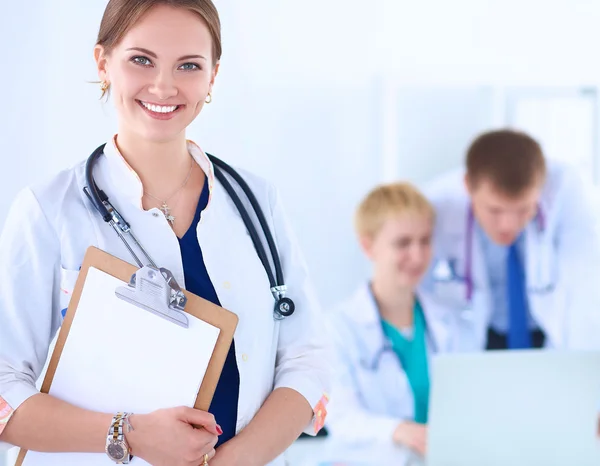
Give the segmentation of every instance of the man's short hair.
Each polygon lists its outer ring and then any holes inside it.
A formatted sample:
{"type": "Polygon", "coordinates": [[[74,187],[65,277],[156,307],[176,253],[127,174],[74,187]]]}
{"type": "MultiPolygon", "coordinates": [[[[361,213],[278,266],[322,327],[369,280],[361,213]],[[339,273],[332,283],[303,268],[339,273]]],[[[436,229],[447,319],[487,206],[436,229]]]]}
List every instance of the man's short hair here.
{"type": "Polygon", "coordinates": [[[543,152],[538,142],[530,136],[522,132],[507,129],[485,132],[474,140],[468,150],[466,160],[467,176],[470,186],[474,189],[484,180],[491,182],[494,187],[505,195],[517,196],[540,183],[546,176],[546,166],[543,152]]]}

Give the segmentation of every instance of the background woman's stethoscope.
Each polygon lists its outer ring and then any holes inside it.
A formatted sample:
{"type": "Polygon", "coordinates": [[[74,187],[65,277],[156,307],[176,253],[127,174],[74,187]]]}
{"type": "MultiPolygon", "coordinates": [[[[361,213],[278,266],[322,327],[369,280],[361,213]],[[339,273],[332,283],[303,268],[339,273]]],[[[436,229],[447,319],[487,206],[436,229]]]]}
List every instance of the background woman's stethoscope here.
{"type": "MultiPolygon", "coordinates": [[[[362,359],[361,364],[364,368],[372,372],[374,372],[378,370],[382,359],[385,354],[389,352],[391,354],[396,355],[392,342],[388,338],[384,336],[384,340],[383,343],[374,356],[370,360],[362,359]]],[[[426,324],[425,336],[430,348],[433,353],[437,353],[437,344],[430,331],[428,326],[426,324]]]]}
{"type": "MultiPolygon", "coordinates": [[[[384,335],[382,329],[382,336],[383,340],[382,344],[374,356],[369,361],[365,358],[361,358],[361,365],[366,369],[372,372],[376,372],[379,368],[381,360],[386,353],[395,354],[392,342],[384,335]]],[[[426,316],[424,314],[425,322],[425,337],[429,345],[429,347],[433,353],[438,353],[438,346],[434,337],[430,331],[426,316]]],[[[374,307],[378,310],[378,305],[373,294],[370,285],[369,290],[374,307]]]]}
{"type": "MultiPolygon", "coordinates": [[[[291,299],[285,296],[287,289],[285,284],[280,260],[274,240],[261,208],[252,191],[243,178],[230,166],[214,156],[207,154],[214,167],[215,176],[223,186],[235,205],[250,235],[255,248],[268,277],[272,293],[275,299],[274,313],[275,319],[280,320],[293,314],[295,310],[295,304],[291,299]],[[271,269],[267,255],[256,228],[242,202],[224,173],[225,172],[230,175],[240,187],[248,199],[258,219],[259,223],[269,247],[275,270],[275,275],[271,269]]],[[[86,164],[86,185],[84,192],[105,221],[113,228],[135,260],[139,267],[145,266],[135,253],[127,238],[131,239],[135,245],[144,255],[151,266],[158,268],[147,252],[132,233],[130,225],[123,218],[113,205],[109,203],[108,196],[97,185],[93,176],[93,171],[96,161],[103,153],[106,144],[101,144],[89,157],[86,164]]]]}

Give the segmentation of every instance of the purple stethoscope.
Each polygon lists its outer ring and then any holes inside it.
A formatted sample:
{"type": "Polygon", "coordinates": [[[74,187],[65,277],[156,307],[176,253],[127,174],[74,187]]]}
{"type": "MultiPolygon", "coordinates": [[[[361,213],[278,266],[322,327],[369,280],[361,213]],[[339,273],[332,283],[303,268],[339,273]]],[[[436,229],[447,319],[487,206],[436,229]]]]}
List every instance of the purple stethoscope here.
{"type": "MultiPolygon", "coordinates": [[[[466,287],[466,299],[469,304],[472,299],[474,287],[473,281],[472,268],[473,235],[475,226],[475,220],[472,207],[469,207],[467,218],[466,237],[465,264],[465,271],[464,280],[466,287]]],[[[546,223],[545,218],[541,205],[540,207],[539,205],[535,219],[537,226],[539,232],[544,232],[546,223]]]]}

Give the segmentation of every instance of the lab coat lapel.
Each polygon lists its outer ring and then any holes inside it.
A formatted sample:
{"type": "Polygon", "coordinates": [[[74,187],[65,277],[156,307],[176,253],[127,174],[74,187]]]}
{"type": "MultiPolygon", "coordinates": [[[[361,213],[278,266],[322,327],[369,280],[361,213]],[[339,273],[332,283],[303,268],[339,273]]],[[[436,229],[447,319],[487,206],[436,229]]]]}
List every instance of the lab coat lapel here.
{"type": "MultiPolygon", "coordinates": [[[[491,318],[492,302],[487,265],[482,244],[477,231],[473,231],[472,234],[472,260],[473,282],[473,301],[472,308],[474,320],[480,324],[480,327],[485,334],[491,318]]],[[[485,234],[482,230],[481,234],[485,234]]],[[[478,228],[474,227],[475,230],[478,228]]]]}
{"type": "Polygon", "coordinates": [[[554,276],[558,268],[557,259],[552,242],[552,236],[548,230],[548,224],[543,227],[535,220],[530,222],[525,231],[525,244],[524,257],[527,291],[529,310],[534,320],[546,335],[547,346],[560,346],[564,344],[565,320],[565,313],[568,307],[565,287],[558,283],[558,277],[554,276]]]}
{"type": "Polygon", "coordinates": [[[386,338],[383,332],[380,315],[368,282],[358,289],[347,311],[347,317],[353,320],[359,330],[358,336],[361,341],[362,355],[365,360],[369,362],[376,360],[384,347],[386,343],[386,338]]]}
{"type": "Polygon", "coordinates": [[[434,353],[451,351],[452,347],[452,322],[451,309],[440,304],[432,294],[421,291],[417,295],[425,316],[427,328],[427,340],[430,344],[430,351],[434,353]]]}
{"type": "MultiPolygon", "coordinates": [[[[455,237],[454,252],[461,260],[460,269],[462,276],[466,279],[470,261],[470,274],[472,282],[472,295],[471,300],[456,318],[464,321],[464,327],[470,329],[469,334],[474,348],[484,348],[487,337],[487,330],[490,320],[492,303],[491,298],[488,271],[479,234],[483,234],[473,217],[473,222],[469,222],[471,203],[466,191],[464,200],[452,215],[455,215],[453,236],[455,237]]],[[[467,285],[465,281],[465,295],[466,293],[467,285]]]]}

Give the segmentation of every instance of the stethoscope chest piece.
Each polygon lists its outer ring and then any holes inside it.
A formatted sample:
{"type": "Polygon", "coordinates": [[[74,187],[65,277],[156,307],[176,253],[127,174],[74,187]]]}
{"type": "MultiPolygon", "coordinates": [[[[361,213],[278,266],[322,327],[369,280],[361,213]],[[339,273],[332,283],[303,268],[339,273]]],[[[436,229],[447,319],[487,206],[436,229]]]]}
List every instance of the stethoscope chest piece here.
{"type": "Polygon", "coordinates": [[[293,314],[295,310],[295,305],[293,301],[289,298],[285,297],[282,297],[276,300],[274,311],[275,319],[280,320],[293,314]]]}

